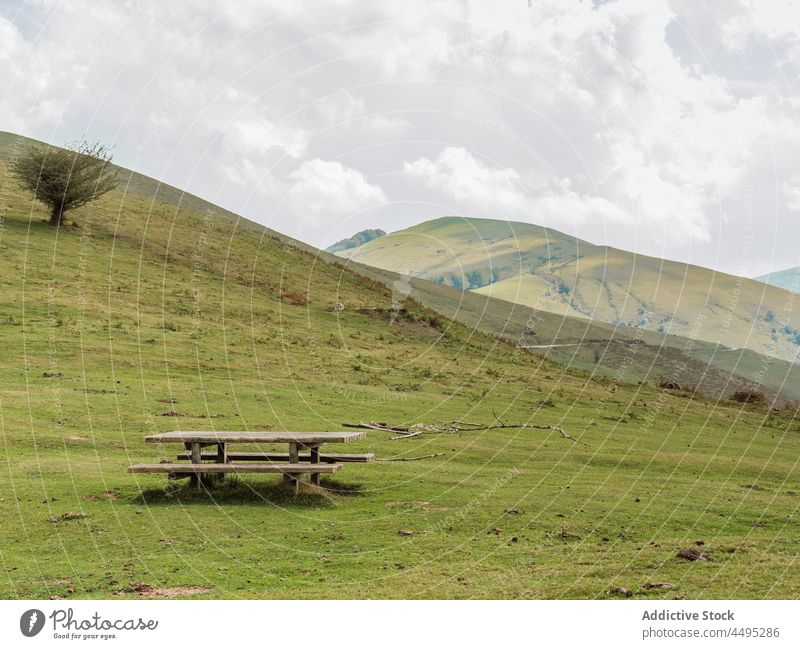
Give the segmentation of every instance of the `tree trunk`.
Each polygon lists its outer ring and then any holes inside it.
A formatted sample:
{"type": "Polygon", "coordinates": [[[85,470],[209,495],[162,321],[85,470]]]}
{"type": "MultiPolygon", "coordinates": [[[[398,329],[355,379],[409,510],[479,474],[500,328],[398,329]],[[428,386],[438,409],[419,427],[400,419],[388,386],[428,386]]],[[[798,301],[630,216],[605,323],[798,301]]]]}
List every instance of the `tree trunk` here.
{"type": "Polygon", "coordinates": [[[61,205],[53,207],[50,218],[49,223],[54,226],[61,226],[64,221],[64,211],[61,205]]]}

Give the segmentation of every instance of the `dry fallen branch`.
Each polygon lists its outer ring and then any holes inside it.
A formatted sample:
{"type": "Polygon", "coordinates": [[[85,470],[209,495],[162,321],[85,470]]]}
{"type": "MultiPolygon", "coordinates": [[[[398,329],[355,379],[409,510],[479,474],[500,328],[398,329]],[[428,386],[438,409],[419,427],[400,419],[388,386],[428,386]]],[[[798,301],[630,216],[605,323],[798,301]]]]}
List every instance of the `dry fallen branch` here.
{"type": "Polygon", "coordinates": [[[377,460],[384,462],[401,462],[414,461],[426,459],[433,458],[445,455],[444,453],[434,453],[432,454],[407,458],[388,458],[377,460]]]}
{"type": "Polygon", "coordinates": [[[392,426],[384,422],[365,422],[351,423],[343,422],[342,426],[350,428],[356,428],[381,431],[401,433],[400,435],[389,438],[391,439],[399,439],[409,437],[415,437],[419,435],[421,431],[417,430],[413,427],[392,426]]]}
{"type": "Polygon", "coordinates": [[[365,422],[351,423],[343,422],[342,426],[349,428],[356,428],[394,432],[399,432],[401,433],[410,431],[408,427],[404,427],[392,426],[383,422],[365,422]]]}
{"type": "Polygon", "coordinates": [[[392,425],[384,422],[373,422],[343,423],[343,427],[365,429],[401,433],[389,439],[393,440],[416,437],[426,432],[435,433],[449,433],[507,429],[521,429],[548,430],[558,432],[565,439],[569,439],[577,443],[585,444],[570,436],[561,426],[551,425],[505,423],[495,415],[495,423],[487,424],[464,422],[459,420],[447,421],[439,420],[434,424],[425,424],[419,423],[408,427],[392,425]]]}
{"type": "Polygon", "coordinates": [[[415,433],[411,433],[394,436],[389,439],[391,440],[404,439],[418,436],[422,433],[420,432],[413,432],[415,433]]]}

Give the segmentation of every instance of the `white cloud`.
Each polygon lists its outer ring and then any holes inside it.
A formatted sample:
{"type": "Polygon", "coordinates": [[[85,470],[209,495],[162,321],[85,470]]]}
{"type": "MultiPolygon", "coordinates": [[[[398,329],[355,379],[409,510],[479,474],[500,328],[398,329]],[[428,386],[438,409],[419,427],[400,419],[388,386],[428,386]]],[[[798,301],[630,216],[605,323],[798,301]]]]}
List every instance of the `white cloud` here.
{"type": "Polygon", "coordinates": [[[264,151],[274,148],[281,148],[289,155],[295,158],[302,158],[307,150],[308,140],[308,135],[303,129],[288,125],[279,125],[264,119],[239,119],[225,130],[226,137],[230,139],[230,145],[236,147],[240,151],[245,151],[252,148],[264,151]]]}
{"type": "Polygon", "coordinates": [[[778,40],[787,39],[797,42],[800,31],[800,9],[793,3],[782,0],[740,0],[735,3],[731,3],[735,8],[731,15],[722,23],[723,44],[727,47],[734,50],[740,50],[751,44],[753,40],[763,39],[778,40]]]}
{"type": "Polygon", "coordinates": [[[404,169],[407,173],[420,176],[429,187],[441,189],[448,197],[463,204],[475,204],[483,210],[499,208],[515,215],[523,214],[529,204],[529,199],[521,189],[518,171],[508,168],[492,169],[479,163],[471,154],[462,148],[448,147],[442,151],[434,161],[424,158],[405,164],[404,169]]]}
{"type": "Polygon", "coordinates": [[[310,228],[331,229],[337,227],[342,219],[353,217],[357,212],[387,201],[387,197],[380,187],[369,183],[361,172],[347,167],[336,161],[326,161],[319,159],[314,159],[304,163],[288,175],[295,182],[289,191],[288,198],[294,213],[300,218],[297,232],[304,232],[310,228]]]}
{"type": "Polygon", "coordinates": [[[800,212],[800,175],[795,174],[791,178],[789,182],[784,183],[783,190],[785,196],[787,208],[795,212],[800,212]]]}
{"type": "Polygon", "coordinates": [[[792,174],[800,154],[798,119],[800,68],[797,8],[778,0],[699,3],[688,0],[620,0],[604,2],[452,0],[375,3],[240,2],[234,8],[220,0],[169,7],[162,3],[22,2],[0,6],[0,125],[55,143],[86,135],[116,144],[117,160],[289,233],[302,221],[306,240],[324,244],[332,214],[351,215],[377,203],[358,220],[339,223],[393,230],[445,212],[452,205],[467,214],[538,220],[594,241],[736,271],[744,232],[758,218],[752,256],[791,262],[800,227],[791,211],[798,205],[792,174]]]}
{"type": "Polygon", "coordinates": [[[332,95],[323,99],[317,108],[328,124],[332,125],[348,121],[358,116],[362,115],[365,111],[365,103],[363,97],[359,97],[346,90],[340,90],[332,95]]]}
{"type": "Polygon", "coordinates": [[[15,59],[25,48],[24,40],[18,30],[12,22],[4,17],[0,16],[0,61],[3,61],[5,65],[14,65],[18,62],[15,59]]]}
{"type": "Polygon", "coordinates": [[[534,194],[529,193],[525,188],[517,171],[511,168],[492,168],[482,163],[463,148],[447,147],[433,160],[422,158],[404,165],[405,173],[421,177],[429,188],[440,190],[465,213],[490,217],[552,222],[552,218],[563,218],[575,222],[582,222],[590,218],[627,220],[626,214],[610,202],[598,196],[583,196],[569,189],[569,182],[556,182],[554,186],[542,188],[534,194]]]}
{"type": "Polygon", "coordinates": [[[398,137],[411,132],[413,127],[408,120],[401,117],[386,115],[374,115],[365,120],[363,127],[363,131],[367,133],[389,138],[398,137]]]}

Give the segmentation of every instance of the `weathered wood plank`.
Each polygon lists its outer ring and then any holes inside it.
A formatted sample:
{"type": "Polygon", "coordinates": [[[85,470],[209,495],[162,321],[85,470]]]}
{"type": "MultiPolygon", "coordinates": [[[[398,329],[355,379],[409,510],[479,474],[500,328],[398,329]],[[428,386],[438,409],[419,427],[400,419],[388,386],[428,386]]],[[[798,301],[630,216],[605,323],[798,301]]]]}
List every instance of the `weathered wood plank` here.
{"type": "Polygon", "coordinates": [[[182,443],[191,442],[204,444],[253,442],[260,443],[297,443],[307,446],[328,443],[346,443],[366,438],[366,433],[351,431],[329,432],[285,432],[223,431],[175,431],[146,436],[144,441],[152,443],[182,443]]]}
{"type": "Polygon", "coordinates": [[[337,472],[343,467],[339,464],[324,464],[312,465],[305,463],[286,463],[262,464],[258,463],[236,464],[232,463],[222,464],[161,463],[157,464],[141,464],[128,467],[128,473],[165,473],[188,474],[219,473],[284,473],[288,474],[333,473],[337,472]]]}
{"type": "MultiPolygon", "coordinates": [[[[289,462],[289,453],[273,452],[227,451],[226,456],[229,461],[256,461],[289,462]]],[[[360,463],[374,461],[375,453],[349,454],[327,453],[319,453],[319,462],[356,462],[360,463]]],[[[218,461],[218,454],[207,452],[201,454],[201,461],[218,461]]],[[[191,455],[187,452],[176,454],[176,460],[189,460],[191,455]]],[[[301,463],[310,461],[310,454],[301,454],[298,459],[301,463]]]]}
{"type": "MultiPolygon", "coordinates": [[[[202,442],[204,443],[200,443],[201,448],[207,448],[205,447],[215,446],[216,442],[202,442]]],[[[193,442],[187,441],[185,442],[184,443],[184,447],[188,450],[190,450],[193,442]]]]}

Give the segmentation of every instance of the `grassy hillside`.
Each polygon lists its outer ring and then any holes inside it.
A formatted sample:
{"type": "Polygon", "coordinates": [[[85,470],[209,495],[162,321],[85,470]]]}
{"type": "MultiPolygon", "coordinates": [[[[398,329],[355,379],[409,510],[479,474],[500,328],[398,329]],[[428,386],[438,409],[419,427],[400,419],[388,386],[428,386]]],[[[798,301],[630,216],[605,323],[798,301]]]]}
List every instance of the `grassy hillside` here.
{"type": "MultiPolygon", "coordinates": [[[[574,314],[569,317],[472,292],[465,293],[451,287],[348,260],[347,268],[369,279],[392,287],[398,282],[401,287],[410,286],[412,297],[428,308],[468,327],[528,348],[531,353],[543,355],[568,366],[621,381],[658,383],[665,376],[677,377],[680,383],[696,387],[710,397],[725,398],[738,390],[764,390],[770,398],[777,397],[780,403],[800,400],[800,367],[788,362],[765,358],[748,350],[733,351],[668,333],[654,332],[617,324],[612,326],[574,314]]],[[[188,193],[127,169],[117,167],[124,193],[202,214],[206,217],[234,222],[240,228],[254,229],[275,238],[284,244],[313,253],[320,260],[329,263],[342,263],[340,259],[282,234],[263,227],[188,193]]],[[[0,132],[0,160],[10,160],[17,151],[36,142],[14,134],[0,132]]],[[[495,228],[509,227],[504,222],[490,221],[495,228]]]]}
{"type": "Polygon", "coordinates": [[[448,319],[410,300],[394,322],[388,313],[399,292],[232,215],[175,206],[203,204],[166,189],[163,200],[150,198],[156,185],[142,180],[136,192],[116,192],[70,217],[75,224],[56,232],[45,223],[47,212],[21,192],[0,163],[0,421],[4,462],[0,472],[0,596],[8,598],[164,597],[610,597],[611,586],[631,587],[637,597],[792,597],[800,585],[792,564],[800,534],[795,516],[800,432],[792,414],[601,378],[597,380],[448,319]],[[434,455],[428,459],[345,467],[325,492],[290,498],[271,476],[247,478],[196,496],[160,477],[125,474],[128,463],[169,458],[175,450],[143,444],[144,434],[175,429],[339,429],[342,421],[372,419],[409,424],[451,420],[494,422],[497,416],[504,422],[560,425],[578,441],[562,438],[557,432],[519,428],[433,434],[398,441],[376,431],[356,447],[385,459],[434,455]],[[713,561],[688,563],[674,554],[699,540],[713,561]],[[669,590],[644,589],[651,582],[670,582],[669,590]]]}
{"type": "Polygon", "coordinates": [[[358,262],[418,276],[559,315],[590,318],[615,325],[623,325],[699,339],[733,348],[745,348],[794,363],[800,348],[800,318],[795,314],[793,293],[752,280],[728,275],[698,267],[595,245],[558,232],[529,224],[448,216],[418,225],[338,254],[358,262]]]}
{"type": "Polygon", "coordinates": [[[475,330],[499,337],[530,353],[544,356],[570,368],[582,370],[595,377],[627,382],[645,382],[655,386],[665,378],[693,388],[712,398],[724,399],[741,390],[763,391],[781,407],[800,400],[800,365],[744,349],[734,349],[694,339],[621,325],[610,325],[586,318],[562,316],[479,294],[471,291],[465,292],[418,278],[414,278],[348,261],[346,268],[391,286],[396,282],[411,284],[413,298],[448,318],[475,330]]]}

